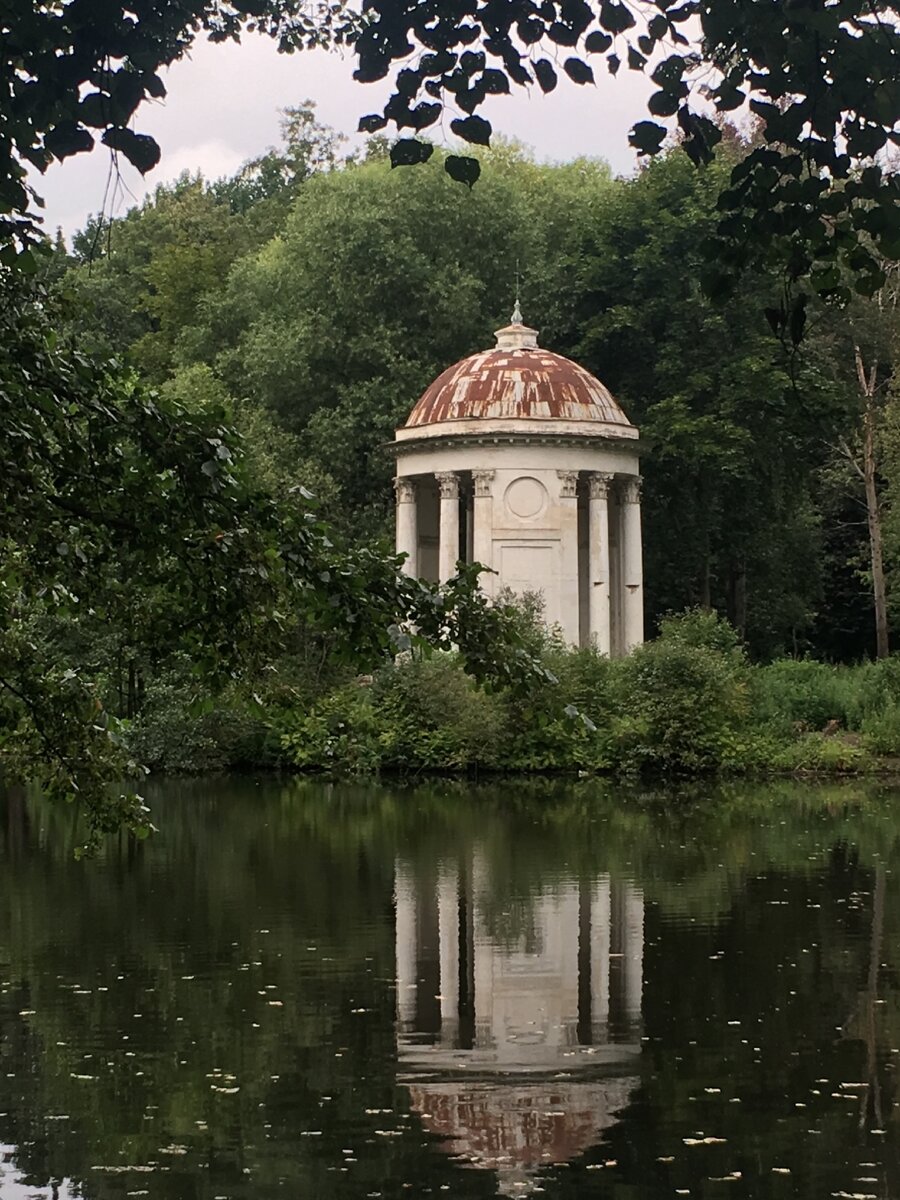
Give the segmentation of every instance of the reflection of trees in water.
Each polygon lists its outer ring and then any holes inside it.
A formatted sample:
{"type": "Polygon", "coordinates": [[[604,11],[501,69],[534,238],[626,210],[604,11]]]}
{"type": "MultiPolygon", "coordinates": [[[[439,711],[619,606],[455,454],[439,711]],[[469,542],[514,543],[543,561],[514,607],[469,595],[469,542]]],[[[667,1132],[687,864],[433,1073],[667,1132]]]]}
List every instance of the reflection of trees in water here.
{"type": "Polygon", "coordinates": [[[298,1193],[356,1200],[388,1179],[451,1185],[456,1197],[491,1195],[488,1173],[459,1172],[412,1136],[381,1138],[374,1133],[395,1117],[365,1115],[364,1108],[400,1110],[406,1102],[395,1081],[392,886],[395,854],[428,868],[479,840],[490,885],[481,889],[487,929],[510,941],[533,926],[533,898],[567,880],[579,887],[602,872],[639,879],[648,902],[641,1087],[604,1140],[565,1170],[544,1172],[549,1191],[560,1197],[622,1187],[649,1196],[677,1185],[701,1189],[707,1175],[739,1168],[761,1196],[769,1195],[771,1165],[794,1164],[794,1193],[805,1198],[858,1189],[847,1161],[878,1161],[880,1195],[900,1195],[900,1173],[892,1140],[869,1134],[876,1120],[894,1128],[893,1047],[900,1047],[900,1007],[897,1002],[898,815],[861,783],[814,793],[792,784],[719,790],[664,809],[658,797],[614,792],[589,782],[533,788],[358,789],[314,784],[217,780],[173,785],[153,806],[164,835],[151,846],[112,842],[99,864],[75,865],[73,811],[13,800],[0,819],[0,979],[11,981],[0,998],[0,1077],[6,1080],[0,1134],[18,1145],[19,1164],[35,1182],[75,1176],[100,1200],[148,1185],[153,1198],[226,1194],[237,1200],[274,1193],[283,1177],[298,1193]],[[159,1171],[137,1181],[90,1172],[124,1157],[133,1162],[156,1160],[159,1171]],[[726,1145],[688,1154],[680,1140],[700,1128],[726,1137],[726,1145]],[[214,1070],[235,1071],[241,1091],[232,1095],[211,1092],[214,1070]],[[351,1144],[361,1156],[353,1176],[327,1170],[351,1144]],[[852,1101],[831,1098],[842,1082],[865,1084],[852,1101]],[[607,1156],[619,1163],[615,1174],[582,1172],[607,1156]],[[257,993],[271,983],[283,1008],[257,993]],[[301,1128],[322,1129],[322,1138],[299,1138],[301,1128]],[[655,1159],[672,1153],[677,1162],[665,1171],[655,1159]],[[188,1147],[185,1155],[159,1153],[172,1144],[188,1147]]]}
{"type": "Polygon", "coordinates": [[[854,1010],[844,1025],[843,1030],[845,1036],[862,1041],[865,1046],[865,1073],[858,1089],[859,1108],[858,1127],[861,1132],[872,1127],[883,1129],[885,1117],[885,1099],[880,1075],[884,1050],[879,1055],[879,1032],[878,1007],[885,1002],[879,997],[879,987],[884,939],[885,903],[885,868],[881,862],[875,866],[874,886],[872,895],[868,961],[864,990],[860,992],[854,1010]]]}
{"type": "Polygon", "coordinates": [[[164,840],[136,849],[112,844],[102,864],[76,865],[64,846],[31,849],[0,873],[0,953],[5,979],[23,980],[1,997],[3,1028],[19,1032],[0,1045],[0,1070],[22,1080],[22,1094],[0,1122],[0,1132],[17,1143],[29,1175],[69,1175],[89,1182],[91,1196],[122,1195],[117,1177],[92,1173],[92,1166],[157,1162],[152,1187],[187,1196],[205,1171],[233,1196],[258,1195],[258,1186],[277,1186],[277,1176],[314,1180],[323,1173],[297,1143],[297,1124],[322,1124],[321,1094],[332,1094],[348,1122],[360,1115],[354,1098],[361,1062],[372,1056],[381,1089],[393,1104],[393,1026],[350,1016],[353,1007],[379,1013],[392,1004],[390,913],[391,867],[357,851],[351,859],[277,826],[277,808],[262,797],[263,817],[254,791],[224,803],[217,784],[184,789],[184,806],[169,810],[164,840]],[[291,1135],[275,1138],[265,1129],[271,1109],[290,1112],[291,1135]],[[234,1072],[241,1091],[214,1093],[214,1071],[234,1072]],[[158,1152],[171,1143],[190,1147],[186,1156],[158,1152]],[[341,1059],[323,1047],[345,1045],[341,1059]],[[67,1114],[70,1120],[53,1123],[46,1114],[67,1114]],[[243,1169],[262,1159],[251,1178],[243,1169]]]}

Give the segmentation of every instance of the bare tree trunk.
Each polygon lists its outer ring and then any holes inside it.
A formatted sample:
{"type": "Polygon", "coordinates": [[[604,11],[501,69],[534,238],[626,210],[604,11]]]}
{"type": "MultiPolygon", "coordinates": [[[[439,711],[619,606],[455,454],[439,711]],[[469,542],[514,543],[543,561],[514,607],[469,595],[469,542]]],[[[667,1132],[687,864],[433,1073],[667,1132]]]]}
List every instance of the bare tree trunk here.
{"type": "Polygon", "coordinates": [[[702,571],[700,583],[700,607],[705,612],[710,612],[712,608],[711,599],[711,569],[708,530],[705,537],[705,545],[703,555],[702,571]]]}
{"type": "Polygon", "coordinates": [[[867,373],[860,348],[857,344],[854,348],[857,374],[863,402],[863,470],[870,549],[876,633],[876,657],[880,659],[889,656],[889,640],[886,591],[883,560],[883,546],[881,512],[876,483],[875,426],[875,392],[877,364],[873,364],[867,373]]]}
{"type": "Polygon", "coordinates": [[[746,563],[742,559],[741,562],[731,567],[729,582],[729,619],[742,636],[746,635],[747,613],[747,592],[746,563]]]}

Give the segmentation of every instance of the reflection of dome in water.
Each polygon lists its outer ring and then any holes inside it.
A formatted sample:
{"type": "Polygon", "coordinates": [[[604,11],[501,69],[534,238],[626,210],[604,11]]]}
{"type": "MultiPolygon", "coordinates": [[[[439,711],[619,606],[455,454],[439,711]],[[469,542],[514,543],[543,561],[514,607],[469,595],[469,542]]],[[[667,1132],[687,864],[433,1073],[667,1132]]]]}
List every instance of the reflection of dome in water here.
{"type": "Polygon", "coordinates": [[[551,1081],[543,1083],[452,1082],[408,1084],[412,1107],[419,1114],[426,1129],[446,1140],[444,1149],[476,1167],[498,1172],[500,1194],[525,1195],[531,1187],[534,1173],[541,1167],[564,1163],[586,1152],[598,1139],[598,1134],[616,1122],[616,1113],[627,1105],[630,1091],[637,1086],[638,1079],[631,1077],[585,1082],[551,1081]]]}
{"type": "Polygon", "coordinates": [[[399,1080],[408,1086],[412,1105],[429,1131],[441,1138],[445,1149],[472,1166],[497,1171],[501,1195],[526,1195],[540,1167],[565,1162],[587,1151],[616,1120],[637,1082],[643,949],[643,898],[637,887],[602,876],[591,883],[558,883],[531,898],[521,932],[506,938],[490,930],[482,899],[490,894],[489,875],[477,852],[457,870],[445,863],[439,873],[414,873],[398,863],[396,874],[396,927],[399,1080]]]}

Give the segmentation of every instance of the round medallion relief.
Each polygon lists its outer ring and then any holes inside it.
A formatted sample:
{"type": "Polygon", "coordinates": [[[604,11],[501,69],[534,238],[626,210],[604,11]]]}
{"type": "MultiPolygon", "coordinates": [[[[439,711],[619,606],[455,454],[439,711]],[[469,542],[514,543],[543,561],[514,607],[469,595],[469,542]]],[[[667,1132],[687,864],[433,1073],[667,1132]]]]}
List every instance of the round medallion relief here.
{"type": "Polygon", "coordinates": [[[505,500],[507,507],[512,514],[521,519],[529,519],[534,518],[541,514],[545,507],[547,500],[547,494],[546,490],[540,481],[532,477],[522,477],[513,481],[508,487],[505,494],[505,500]]]}

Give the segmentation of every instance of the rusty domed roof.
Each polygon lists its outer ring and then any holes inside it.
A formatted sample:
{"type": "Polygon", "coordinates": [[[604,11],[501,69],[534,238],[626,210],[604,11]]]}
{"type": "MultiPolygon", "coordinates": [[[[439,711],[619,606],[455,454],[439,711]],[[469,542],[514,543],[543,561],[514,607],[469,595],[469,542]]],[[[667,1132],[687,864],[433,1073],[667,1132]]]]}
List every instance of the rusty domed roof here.
{"type": "Polygon", "coordinates": [[[496,332],[498,343],[495,348],[469,356],[444,371],[425,391],[414,407],[406,423],[406,428],[425,426],[443,422],[472,419],[534,419],[605,423],[631,428],[627,417],[611,394],[599,380],[573,361],[537,346],[536,332],[518,321],[496,332]]]}

